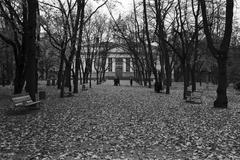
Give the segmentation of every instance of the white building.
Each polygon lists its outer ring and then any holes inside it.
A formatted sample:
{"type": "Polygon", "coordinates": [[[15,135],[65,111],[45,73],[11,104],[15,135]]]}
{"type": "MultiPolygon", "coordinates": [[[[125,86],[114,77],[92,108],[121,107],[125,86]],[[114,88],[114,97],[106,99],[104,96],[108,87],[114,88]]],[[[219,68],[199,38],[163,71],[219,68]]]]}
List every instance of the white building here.
{"type": "Polygon", "coordinates": [[[129,78],[134,76],[133,64],[132,59],[128,53],[121,48],[119,46],[108,51],[107,63],[106,64],[108,68],[108,69],[106,72],[106,78],[111,79],[115,77],[119,77],[121,79],[129,79],[129,78]]]}
{"type": "MultiPolygon", "coordinates": [[[[115,79],[113,78],[118,77],[121,79],[130,79],[130,77],[134,78],[134,72],[132,59],[128,53],[121,48],[117,46],[107,51],[106,55],[107,55],[105,67],[106,72],[105,73],[105,78],[108,79],[115,79]]],[[[96,58],[94,58],[92,68],[92,78],[96,78],[96,58]]],[[[82,55],[83,66],[85,69],[86,63],[86,55],[82,55]]]]}
{"type": "MultiPolygon", "coordinates": [[[[116,44],[114,48],[113,46],[110,50],[107,51],[106,55],[107,55],[105,67],[106,71],[105,74],[105,78],[108,79],[115,79],[113,78],[118,77],[121,79],[129,79],[134,77],[134,70],[133,60],[128,51],[124,50],[121,46],[117,45],[116,44]]],[[[155,64],[158,71],[160,71],[161,67],[159,57],[156,53],[155,60],[155,64]]],[[[96,78],[96,70],[94,64],[96,64],[97,63],[93,63],[92,68],[92,78],[96,78]]],[[[84,57],[87,57],[85,56],[82,57],[83,61],[83,66],[85,67],[86,60],[84,60],[84,57]]],[[[154,52],[157,52],[155,49],[154,52]]],[[[152,74],[152,78],[154,78],[153,76],[152,74]]]]}

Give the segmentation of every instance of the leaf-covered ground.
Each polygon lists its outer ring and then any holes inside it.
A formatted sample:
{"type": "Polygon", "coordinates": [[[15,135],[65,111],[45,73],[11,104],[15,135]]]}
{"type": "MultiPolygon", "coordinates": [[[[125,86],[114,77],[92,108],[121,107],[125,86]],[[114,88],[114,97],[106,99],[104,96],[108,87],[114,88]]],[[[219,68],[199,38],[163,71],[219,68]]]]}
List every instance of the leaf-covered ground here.
{"type": "Polygon", "coordinates": [[[204,89],[204,104],[191,104],[187,103],[182,100],[182,84],[174,84],[171,91],[171,95],[160,94],[154,93],[152,89],[136,86],[130,87],[127,82],[119,86],[112,86],[112,82],[106,82],[105,84],[99,85],[68,98],[60,99],[58,91],[53,87],[44,88],[47,93],[47,99],[43,101],[39,110],[30,110],[18,109],[14,111],[8,109],[12,106],[10,99],[12,89],[0,87],[0,159],[41,159],[48,160],[55,159],[60,160],[101,159],[127,159],[131,160],[146,159],[207,159],[211,160],[220,159],[240,159],[240,95],[236,94],[234,90],[229,89],[228,93],[229,101],[229,105],[228,109],[221,110],[212,108],[215,97],[215,87],[204,89]]]}

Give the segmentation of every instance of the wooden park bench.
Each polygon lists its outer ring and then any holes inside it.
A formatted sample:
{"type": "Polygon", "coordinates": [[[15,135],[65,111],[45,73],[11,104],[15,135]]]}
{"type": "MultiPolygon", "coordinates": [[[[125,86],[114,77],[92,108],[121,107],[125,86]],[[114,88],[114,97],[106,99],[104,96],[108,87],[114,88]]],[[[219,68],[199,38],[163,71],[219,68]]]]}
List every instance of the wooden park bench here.
{"type": "Polygon", "coordinates": [[[40,103],[40,101],[32,101],[31,97],[29,96],[31,95],[18,95],[20,96],[16,96],[12,98],[12,100],[14,104],[15,107],[21,107],[19,106],[23,107],[32,106],[36,104],[40,103]]]}
{"type": "Polygon", "coordinates": [[[186,102],[193,103],[197,103],[201,104],[202,103],[202,99],[203,91],[193,91],[195,92],[190,91],[186,91],[186,98],[187,96],[186,102]]]}
{"type": "Polygon", "coordinates": [[[82,86],[82,91],[87,91],[88,90],[86,85],[84,83],[82,86]]]}
{"type": "Polygon", "coordinates": [[[67,91],[68,92],[64,92],[64,97],[73,97],[74,96],[73,92],[67,91]]]}

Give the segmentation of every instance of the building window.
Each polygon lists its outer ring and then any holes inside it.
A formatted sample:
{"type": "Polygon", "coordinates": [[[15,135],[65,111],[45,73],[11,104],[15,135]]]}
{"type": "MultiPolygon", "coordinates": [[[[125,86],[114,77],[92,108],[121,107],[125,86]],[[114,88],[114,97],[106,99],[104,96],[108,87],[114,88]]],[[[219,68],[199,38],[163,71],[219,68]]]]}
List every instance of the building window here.
{"type": "Polygon", "coordinates": [[[116,66],[122,66],[123,60],[122,58],[118,58],[114,59],[116,60],[116,66]]]}
{"type": "Polygon", "coordinates": [[[130,58],[126,58],[126,72],[130,72],[130,58]]]}
{"type": "Polygon", "coordinates": [[[108,58],[108,71],[111,72],[112,72],[112,58],[108,58]]]}

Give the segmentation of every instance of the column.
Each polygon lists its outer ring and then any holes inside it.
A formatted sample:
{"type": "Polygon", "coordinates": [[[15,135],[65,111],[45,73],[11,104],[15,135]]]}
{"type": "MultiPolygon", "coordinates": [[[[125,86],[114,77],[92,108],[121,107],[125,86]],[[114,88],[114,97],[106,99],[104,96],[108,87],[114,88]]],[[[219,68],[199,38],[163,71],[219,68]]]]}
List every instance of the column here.
{"type": "Polygon", "coordinates": [[[126,58],[123,58],[123,72],[126,72],[126,58]]]}
{"type": "Polygon", "coordinates": [[[92,73],[96,73],[95,66],[95,60],[93,60],[92,67],[92,73]]]}
{"type": "MultiPolygon", "coordinates": [[[[109,68],[108,67],[108,58],[107,56],[106,61],[105,68],[109,68]]],[[[109,72],[109,70],[107,69],[106,72],[109,72]]]]}
{"type": "Polygon", "coordinates": [[[112,58],[112,72],[115,72],[115,62],[116,64],[115,58],[112,58]]]}
{"type": "Polygon", "coordinates": [[[130,72],[133,72],[133,60],[134,59],[130,58],[130,72]]]}

